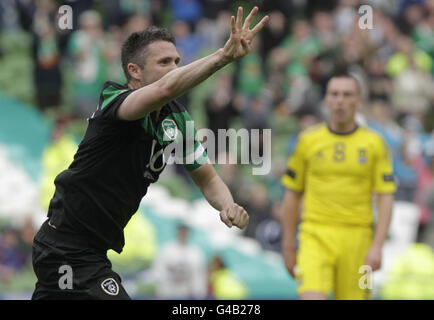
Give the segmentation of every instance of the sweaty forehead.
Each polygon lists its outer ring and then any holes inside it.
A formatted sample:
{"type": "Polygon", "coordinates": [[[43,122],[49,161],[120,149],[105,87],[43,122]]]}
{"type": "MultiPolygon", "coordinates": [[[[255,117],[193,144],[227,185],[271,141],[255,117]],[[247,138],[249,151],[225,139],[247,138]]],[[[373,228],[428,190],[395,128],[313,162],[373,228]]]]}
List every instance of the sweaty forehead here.
{"type": "Polygon", "coordinates": [[[151,43],[146,47],[146,57],[152,58],[150,59],[156,60],[160,59],[164,57],[170,57],[175,59],[179,57],[179,53],[177,51],[175,46],[172,42],[164,41],[159,40],[151,43]]]}

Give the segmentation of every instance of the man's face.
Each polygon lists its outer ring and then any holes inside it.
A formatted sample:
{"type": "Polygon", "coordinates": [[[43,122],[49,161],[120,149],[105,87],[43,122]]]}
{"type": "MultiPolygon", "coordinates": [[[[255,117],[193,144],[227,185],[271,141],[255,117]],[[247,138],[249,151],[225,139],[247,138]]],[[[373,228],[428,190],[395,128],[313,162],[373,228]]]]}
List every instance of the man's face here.
{"type": "Polygon", "coordinates": [[[176,49],[175,45],[173,43],[166,41],[156,41],[149,44],[146,48],[146,52],[144,56],[144,67],[145,68],[141,69],[136,65],[137,76],[140,80],[141,86],[145,86],[150,84],[160,79],[166,74],[171,71],[177,68],[180,61],[180,56],[176,49]]]}
{"type": "Polygon", "coordinates": [[[330,121],[338,125],[344,125],[354,121],[356,112],[360,106],[362,101],[355,80],[351,78],[341,77],[331,78],[328,84],[325,99],[325,103],[330,112],[330,121]]]}

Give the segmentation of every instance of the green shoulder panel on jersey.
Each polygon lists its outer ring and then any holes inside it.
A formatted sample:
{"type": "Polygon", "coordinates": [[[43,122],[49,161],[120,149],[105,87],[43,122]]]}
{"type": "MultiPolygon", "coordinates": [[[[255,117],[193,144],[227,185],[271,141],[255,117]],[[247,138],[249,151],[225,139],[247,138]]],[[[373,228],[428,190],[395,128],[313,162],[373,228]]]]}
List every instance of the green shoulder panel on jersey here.
{"type": "Polygon", "coordinates": [[[102,110],[106,107],[118,96],[124,92],[128,91],[128,88],[121,86],[116,85],[113,83],[108,83],[108,85],[103,89],[102,94],[102,101],[100,105],[100,109],[102,110]]]}
{"type": "Polygon", "coordinates": [[[156,130],[152,121],[152,119],[150,115],[148,113],[144,118],[142,122],[142,126],[144,130],[153,136],[155,135],[155,132],[156,130]]]}

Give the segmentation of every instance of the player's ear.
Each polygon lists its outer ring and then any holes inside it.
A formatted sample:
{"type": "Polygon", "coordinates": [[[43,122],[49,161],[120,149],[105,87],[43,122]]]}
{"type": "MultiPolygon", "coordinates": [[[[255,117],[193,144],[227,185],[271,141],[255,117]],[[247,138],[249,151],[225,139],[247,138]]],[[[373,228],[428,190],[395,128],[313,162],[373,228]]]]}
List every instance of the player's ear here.
{"type": "Polygon", "coordinates": [[[136,80],[140,81],[141,77],[142,69],[136,64],[132,63],[128,63],[127,67],[128,71],[129,74],[131,78],[136,80]]]}
{"type": "Polygon", "coordinates": [[[363,95],[359,93],[358,96],[358,100],[357,109],[361,109],[365,101],[364,102],[364,98],[363,95]]]}

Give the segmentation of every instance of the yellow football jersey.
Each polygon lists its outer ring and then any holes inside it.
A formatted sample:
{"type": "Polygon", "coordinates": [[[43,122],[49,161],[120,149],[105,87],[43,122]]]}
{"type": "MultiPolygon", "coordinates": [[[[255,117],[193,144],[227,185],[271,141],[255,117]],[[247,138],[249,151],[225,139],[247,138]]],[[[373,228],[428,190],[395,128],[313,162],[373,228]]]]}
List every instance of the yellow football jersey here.
{"type": "Polygon", "coordinates": [[[381,136],[367,127],[359,126],[350,133],[340,134],[332,131],[324,122],[302,132],[299,136],[294,152],[288,161],[288,168],[282,179],[282,184],[289,189],[304,193],[304,211],[301,218],[306,221],[334,224],[338,223],[365,226],[371,226],[373,218],[372,211],[372,192],[379,193],[395,193],[395,185],[391,160],[387,147],[381,136]]]}

